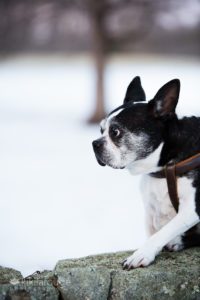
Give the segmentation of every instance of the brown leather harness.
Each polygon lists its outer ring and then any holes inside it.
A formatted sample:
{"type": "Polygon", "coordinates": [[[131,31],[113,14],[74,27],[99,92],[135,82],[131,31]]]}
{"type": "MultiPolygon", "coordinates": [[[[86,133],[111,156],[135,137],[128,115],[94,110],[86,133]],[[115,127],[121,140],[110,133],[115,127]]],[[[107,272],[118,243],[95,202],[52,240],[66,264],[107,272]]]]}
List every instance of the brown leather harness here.
{"type": "Polygon", "coordinates": [[[163,167],[160,171],[152,173],[150,173],[150,176],[157,178],[166,178],[168,189],[169,196],[173,206],[176,211],[177,212],[178,212],[179,204],[179,200],[177,188],[177,176],[182,175],[200,166],[200,154],[197,154],[193,156],[176,164],[175,163],[169,164],[163,167]]]}

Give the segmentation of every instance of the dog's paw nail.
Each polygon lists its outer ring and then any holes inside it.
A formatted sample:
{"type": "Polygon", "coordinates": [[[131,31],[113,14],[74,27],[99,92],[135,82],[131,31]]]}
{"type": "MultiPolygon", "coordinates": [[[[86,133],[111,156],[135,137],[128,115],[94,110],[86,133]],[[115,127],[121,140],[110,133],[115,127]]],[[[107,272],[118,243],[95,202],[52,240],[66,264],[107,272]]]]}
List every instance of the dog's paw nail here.
{"type": "Polygon", "coordinates": [[[122,261],[121,264],[122,266],[126,263],[127,259],[126,259],[122,261]]]}
{"type": "Polygon", "coordinates": [[[123,266],[123,270],[128,270],[129,266],[127,263],[124,263],[123,266]]]}

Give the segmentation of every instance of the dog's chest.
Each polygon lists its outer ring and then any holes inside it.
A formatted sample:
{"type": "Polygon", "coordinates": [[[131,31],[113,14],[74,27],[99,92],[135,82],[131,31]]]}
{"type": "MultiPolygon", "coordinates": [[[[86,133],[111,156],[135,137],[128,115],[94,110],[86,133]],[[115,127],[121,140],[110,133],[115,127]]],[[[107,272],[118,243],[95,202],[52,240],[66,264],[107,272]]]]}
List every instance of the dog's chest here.
{"type": "MultiPolygon", "coordinates": [[[[146,213],[151,221],[151,225],[154,231],[158,231],[160,229],[172,219],[176,214],[176,212],[173,206],[169,197],[166,179],[159,179],[146,175],[142,179],[141,186],[143,195],[143,199],[146,213]]],[[[182,206],[184,203],[184,199],[186,200],[191,191],[192,186],[191,185],[191,181],[185,177],[178,180],[178,188],[179,200],[182,206]]]]}

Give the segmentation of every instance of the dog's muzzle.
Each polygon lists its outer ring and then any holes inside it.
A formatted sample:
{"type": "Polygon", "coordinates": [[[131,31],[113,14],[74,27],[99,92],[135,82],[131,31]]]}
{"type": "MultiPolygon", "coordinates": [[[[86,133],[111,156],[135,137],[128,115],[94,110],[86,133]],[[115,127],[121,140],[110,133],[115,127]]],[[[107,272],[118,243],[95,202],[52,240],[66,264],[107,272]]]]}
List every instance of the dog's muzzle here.
{"type": "Polygon", "coordinates": [[[96,158],[98,162],[101,166],[105,166],[106,164],[101,160],[101,156],[103,151],[103,149],[104,142],[101,137],[100,139],[94,140],[92,143],[93,148],[96,158]]]}

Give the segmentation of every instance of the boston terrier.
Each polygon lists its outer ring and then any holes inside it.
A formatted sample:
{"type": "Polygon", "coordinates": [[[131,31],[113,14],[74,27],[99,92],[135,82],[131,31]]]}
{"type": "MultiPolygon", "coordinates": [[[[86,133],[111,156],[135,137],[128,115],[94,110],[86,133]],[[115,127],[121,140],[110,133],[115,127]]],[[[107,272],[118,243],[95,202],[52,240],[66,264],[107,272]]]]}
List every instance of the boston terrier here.
{"type": "Polygon", "coordinates": [[[151,175],[157,173],[168,164],[173,162],[175,164],[192,156],[200,153],[200,118],[194,117],[186,117],[179,119],[176,114],[175,110],[178,102],[180,89],[180,81],[177,79],[173,79],[160,88],[153,99],[147,102],[144,90],[141,85],[140,77],[137,76],[132,80],[127,89],[123,104],[115,109],[100,123],[101,137],[93,142],[93,147],[97,161],[102,166],[106,165],[116,169],[128,169],[132,175],[142,174],[142,192],[146,218],[146,227],[148,235],[147,241],[129,257],[123,263],[123,268],[129,270],[134,268],[147,266],[153,262],[156,256],[164,247],[171,251],[177,251],[189,247],[196,246],[200,246],[200,168],[197,168],[177,177],[177,192],[179,199],[179,204],[178,211],[175,210],[170,199],[166,178],[157,178],[151,175]]]}

